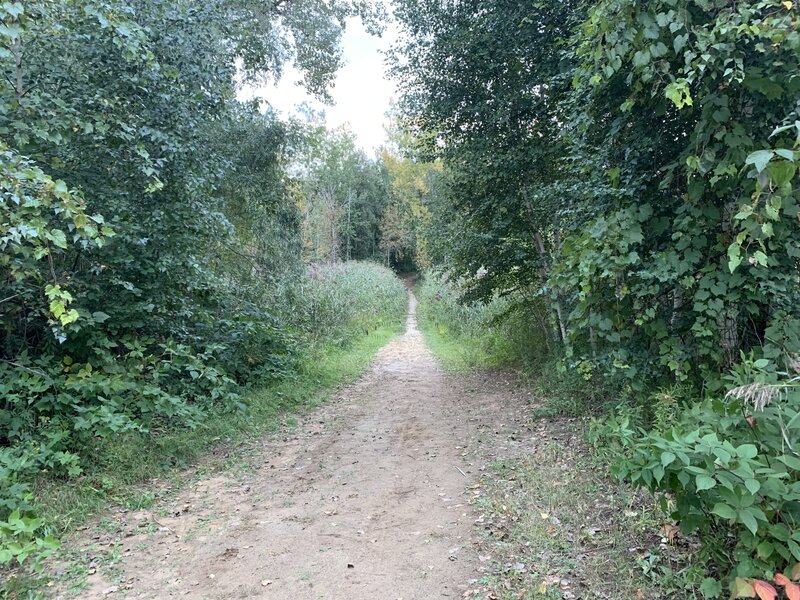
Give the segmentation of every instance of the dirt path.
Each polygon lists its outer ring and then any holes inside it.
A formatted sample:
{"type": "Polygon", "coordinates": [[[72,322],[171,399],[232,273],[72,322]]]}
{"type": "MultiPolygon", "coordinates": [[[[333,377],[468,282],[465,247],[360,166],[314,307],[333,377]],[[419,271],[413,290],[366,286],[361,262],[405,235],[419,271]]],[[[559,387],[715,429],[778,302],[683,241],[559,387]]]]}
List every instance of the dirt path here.
{"type": "Polygon", "coordinates": [[[416,325],[414,296],[409,292],[410,306],[406,333],[380,351],[369,373],[324,407],[306,416],[296,429],[260,443],[253,451],[256,470],[243,478],[225,474],[197,482],[180,493],[170,506],[119,515],[118,558],[111,569],[89,569],[88,586],[79,596],[86,598],[168,598],[227,599],[238,598],[388,600],[414,600],[462,597],[478,573],[478,559],[472,543],[476,515],[467,500],[478,491],[468,489],[489,461],[499,454],[516,454],[525,447],[516,423],[524,423],[525,402],[495,381],[488,387],[473,379],[444,374],[427,348],[416,325]]]}

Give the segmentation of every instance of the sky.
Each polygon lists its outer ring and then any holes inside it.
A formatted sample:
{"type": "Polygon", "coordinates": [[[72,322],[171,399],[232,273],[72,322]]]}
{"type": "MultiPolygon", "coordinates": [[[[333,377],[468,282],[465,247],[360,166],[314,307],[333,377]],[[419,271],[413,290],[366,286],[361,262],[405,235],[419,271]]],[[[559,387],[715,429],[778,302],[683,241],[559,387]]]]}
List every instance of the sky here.
{"type": "Polygon", "coordinates": [[[358,19],[349,19],[342,40],[344,66],[339,70],[331,95],[335,104],[328,107],[307,94],[303,88],[296,83],[300,78],[298,71],[289,67],[277,84],[267,84],[256,88],[244,87],[238,96],[243,100],[258,97],[266,99],[270,105],[285,116],[292,114],[301,103],[306,103],[318,112],[324,110],[329,129],[347,125],[356,136],[358,143],[367,154],[371,155],[386,142],[385,126],[387,122],[386,114],[395,95],[395,84],[385,76],[384,54],[397,38],[397,28],[390,24],[381,38],[375,37],[366,32],[358,19]]]}

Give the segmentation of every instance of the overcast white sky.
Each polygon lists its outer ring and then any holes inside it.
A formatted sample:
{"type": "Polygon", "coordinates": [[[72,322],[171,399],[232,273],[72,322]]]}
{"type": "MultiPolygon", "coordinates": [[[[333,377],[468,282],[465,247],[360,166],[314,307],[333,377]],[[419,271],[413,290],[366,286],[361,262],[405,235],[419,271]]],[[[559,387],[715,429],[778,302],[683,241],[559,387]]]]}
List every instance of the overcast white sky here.
{"type": "Polygon", "coordinates": [[[298,105],[305,102],[316,110],[324,110],[329,129],[347,124],[357,137],[359,145],[370,155],[385,142],[386,113],[395,94],[395,85],[385,76],[384,53],[397,38],[396,29],[391,23],[381,38],[374,37],[366,32],[358,19],[349,19],[342,42],[345,65],[337,74],[336,82],[331,94],[335,103],[333,106],[325,106],[308,95],[302,87],[295,83],[301,78],[296,70],[288,68],[277,85],[268,85],[257,88],[245,88],[240,93],[241,100],[256,96],[265,98],[274,108],[285,115],[292,114],[298,105]]]}

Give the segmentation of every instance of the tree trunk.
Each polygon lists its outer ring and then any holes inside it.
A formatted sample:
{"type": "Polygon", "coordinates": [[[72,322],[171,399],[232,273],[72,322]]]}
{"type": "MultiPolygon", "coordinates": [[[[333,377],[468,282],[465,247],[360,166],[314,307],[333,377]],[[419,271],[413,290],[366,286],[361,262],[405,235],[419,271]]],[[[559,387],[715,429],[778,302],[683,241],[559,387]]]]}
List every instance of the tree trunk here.
{"type": "Polygon", "coordinates": [[[325,200],[326,210],[326,218],[328,219],[329,239],[330,246],[329,253],[329,262],[336,263],[338,259],[339,234],[336,219],[336,205],[334,193],[330,190],[325,190],[322,194],[325,200]]]}
{"type": "Polygon", "coordinates": [[[352,237],[351,226],[351,212],[352,194],[350,193],[348,194],[347,215],[347,237],[346,254],[346,258],[348,261],[351,260],[351,241],[352,237]]]}
{"type": "MultiPolygon", "coordinates": [[[[545,282],[549,277],[549,257],[546,251],[542,236],[539,232],[534,232],[534,240],[542,260],[541,274],[545,282]]],[[[557,297],[555,300],[555,311],[562,343],[566,343],[567,334],[560,301],[557,297]]]]}
{"type": "Polygon", "coordinates": [[[729,369],[735,362],[738,358],[739,343],[738,324],[739,309],[737,305],[731,304],[718,316],[717,321],[721,347],[723,351],[723,365],[725,369],[729,369]]]}
{"type": "Polygon", "coordinates": [[[15,64],[15,80],[14,85],[17,102],[20,103],[25,93],[23,79],[22,56],[23,54],[21,40],[18,38],[12,41],[12,45],[15,64]]]}

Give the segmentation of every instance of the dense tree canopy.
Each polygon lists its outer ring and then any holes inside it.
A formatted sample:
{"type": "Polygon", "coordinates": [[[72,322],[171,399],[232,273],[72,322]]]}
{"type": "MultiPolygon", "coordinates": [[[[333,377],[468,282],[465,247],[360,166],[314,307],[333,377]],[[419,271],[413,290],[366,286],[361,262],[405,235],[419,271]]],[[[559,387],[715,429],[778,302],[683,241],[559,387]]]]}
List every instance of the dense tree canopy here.
{"type": "Polygon", "coordinates": [[[634,454],[619,472],[643,484],[675,493],[682,527],[711,536],[727,519],[742,528],[735,550],[739,575],[763,575],[782,561],[800,560],[800,546],[783,535],[797,520],[798,431],[777,414],[795,415],[800,399],[794,390],[762,420],[756,433],[741,414],[754,410],[752,389],[738,387],[721,403],[721,387],[742,384],[796,390],[797,356],[800,351],[800,228],[797,181],[800,135],[800,41],[797,3],[766,0],[733,3],[709,0],[531,2],[399,0],[396,9],[406,35],[394,54],[393,70],[403,83],[402,123],[424,143],[429,157],[443,160],[445,186],[432,204],[432,245],[440,267],[464,279],[466,298],[489,300],[495,293],[509,295],[518,306],[551,312],[541,323],[546,339],[563,342],[563,368],[574,368],[588,377],[618,381],[621,396],[652,415],[649,393],[660,388],[686,404],[675,429],[654,430],[646,439],[620,419],[613,435],[634,454]],[[717,443],[742,443],[756,435],[758,453],[743,452],[730,481],[722,472],[729,459],[706,460],[717,443]],[[750,458],[762,463],[758,497],[754,476],[750,458]]]}
{"type": "Polygon", "coordinates": [[[449,3],[411,1],[399,3],[398,14],[409,33],[393,69],[405,84],[404,108],[407,127],[428,135],[430,152],[445,159],[451,197],[442,210],[458,215],[458,235],[439,236],[440,253],[458,273],[467,276],[479,298],[497,289],[531,295],[541,288],[556,305],[568,304],[572,346],[589,348],[589,336],[602,345],[610,364],[624,365],[629,375],[698,377],[730,367],[742,350],[762,345],[772,359],[798,349],[796,336],[797,214],[790,185],[795,173],[793,144],[797,138],[797,14],[779,2],[739,3],[734,11],[724,3],[667,2],[642,6],[632,2],[518,4],[498,2],[449,3]],[[654,373],[647,365],[664,366],[654,373]]]}
{"type": "Polygon", "coordinates": [[[300,206],[303,214],[305,254],[308,259],[330,261],[374,258],[378,253],[380,238],[379,223],[386,203],[388,192],[385,172],[379,161],[369,159],[363,151],[357,148],[355,137],[347,130],[328,131],[321,125],[310,125],[306,150],[298,160],[299,176],[302,181],[300,206]]]}
{"type": "MultiPolygon", "coordinates": [[[[462,285],[465,302],[505,298],[502,305],[538,330],[534,352],[556,354],[560,367],[614,390],[617,411],[597,428],[618,454],[617,474],[667,494],[665,504],[685,531],[700,535],[709,576],[701,593],[714,598],[731,570],[734,593],[800,559],[800,192],[800,13],[795,3],[779,0],[560,0],[394,0],[403,36],[389,60],[403,94],[390,145],[369,158],[346,129],[328,131],[315,116],[290,122],[236,99],[237,85],[276,79],[289,61],[298,67],[307,90],[324,101],[341,60],[340,39],[347,18],[360,17],[372,32],[380,27],[383,9],[366,0],[214,0],[199,3],[188,0],[34,0],[0,5],[0,280],[0,565],[24,558],[32,549],[15,541],[21,526],[30,544],[49,545],[21,515],[32,513],[30,487],[38,473],[77,476],[99,439],[197,426],[212,415],[244,409],[243,386],[293,375],[299,347],[344,318],[346,301],[323,290],[320,264],[372,258],[402,271],[434,267],[462,285]]],[[[373,271],[332,265],[326,273],[355,288],[373,271]]],[[[368,310],[385,300],[396,310],[404,297],[399,283],[386,281],[368,310]]]]}
{"type": "Polygon", "coordinates": [[[0,5],[0,164],[2,171],[0,223],[0,396],[0,564],[31,552],[13,540],[14,529],[4,521],[11,511],[30,510],[29,479],[41,470],[76,475],[95,440],[123,434],[197,425],[214,412],[242,410],[240,386],[290,374],[298,338],[307,323],[300,292],[302,268],[301,223],[290,165],[304,148],[304,131],[236,100],[236,86],[242,82],[277,78],[289,60],[299,68],[309,91],[324,99],[341,60],[339,42],[347,17],[360,16],[371,30],[380,26],[381,9],[367,2],[214,0],[210,2],[115,0],[104,2],[44,0],[0,5]]]}

